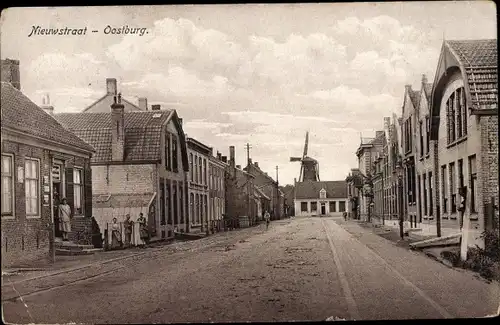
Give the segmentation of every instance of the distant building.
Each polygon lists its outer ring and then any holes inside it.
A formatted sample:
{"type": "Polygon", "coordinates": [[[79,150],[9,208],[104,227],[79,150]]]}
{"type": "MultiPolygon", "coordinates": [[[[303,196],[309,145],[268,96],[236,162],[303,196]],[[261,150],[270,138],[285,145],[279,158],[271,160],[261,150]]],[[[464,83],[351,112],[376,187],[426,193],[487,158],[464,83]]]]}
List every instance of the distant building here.
{"type": "MultiPolygon", "coordinates": [[[[108,113],[110,107],[114,102],[114,97],[117,93],[117,80],[114,78],[106,78],[106,93],[100,98],[89,106],[82,110],[82,113],[108,113]]],[[[124,98],[122,98],[122,104],[124,107],[124,113],[135,111],[148,111],[148,103],[147,98],[139,98],[137,106],[124,98]]],[[[153,105],[152,109],[158,108],[158,106],[153,105]]]]}
{"type": "Polygon", "coordinates": [[[347,211],[347,201],[348,199],[346,181],[306,181],[304,182],[297,182],[295,185],[295,199],[294,197],[295,213],[296,216],[317,216],[321,215],[340,216],[342,213],[347,211]]]}
{"type": "Polygon", "coordinates": [[[92,206],[92,172],[90,166],[90,159],[94,149],[74,134],[66,130],[52,117],[34,103],[20,91],[19,60],[2,60],[1,107],[2,178],[1,187],[1,198],[2,266],[15,266],[32,264],[45,259],[53,262],[55,251],[54,236],[60,236],[58,226],[58,205],[61,199],[65,197],[72,210],[72,226],[69,240],[81,244],[91,244],[92,206]]]}
{"type": "MultiPolygon", "coordinates": [[[[113,102],[105,113],[67,113],[54,115],[60,123],[97,149],[91,161],[93,179],[93,213],[101,228],[105,230],[115,216],[122,223],[126,214],[130,214],[133,221],[137,220],[140,212],[148,219],[149,230],[152,240],[173,237],[175,229],[186,231],[189,227],[187,204],[188,185],[186,181],[186,174],[189,170],[186,141],[182,126],[182,121],[174,110],[135,111],[125,112],[125,106],[118,95],[113,97],[113,102]]],[[[136,224],[134,243],[139,244],[138,224],[136,224]]]]}
{"type": "Polygon", "coordinates": [[[225,213],[225,203],[226,199],[225,194],[226,183],[225,178],[225,172],[228,167],[227,157],[222,155],[218,151],[216,156],[210,155],[209,160],[209,168],[208,172],[209,178],[209,212],[208,217],[211,227],[219,229],[223,228],[223,216],[225,213]]]}
{"type": "Polygon", "coordinates": [[[188,188],[189,198],[189,209],[190,231],[197,232],[204,232],[208,230],[209,222],[208,216],[209,212],[209,177],[208,172],[209,164],[209,160],[212,155],[212,148],[192,138],[186,138],[189,158],[189,184],[188,188]]]}
{"type": "Polygon", "coordinates": [[[270,199],[270,206],[264,208],[270,212],[273,220],[277,220],[281,219],[284,215],[284,196],[280,189],[279,189],[277,181],[276,181],[265,172],[260,169],[258,162],[252,163],[252,159],[249,159],[248,163],[244,170],[249,173],[255,177],[255,185],[258,189],[264,193],[266,197],[270,199]]]}
{"type": "Polygon", "coordinates": [[[257,196],[259,194],[255,187],[255,177],[249,173],[241,169],[241,165],[235,165],[235,149],[233,145],[229,147],[230,152],[229,165],[226,171],[226,214],[227,218],[237,218],[245,216],[254,219],[256,219],[259,213],[259,208],[261,208],[261,198],[257,196]]]}
{"type": "Polygon", "coordinates": [[[497,39],[489,40],[444,41],[436,70],[430,105],[431,124],[430,128],[431,140],[437,141],[437,149],[434,156],[435,176],[431,181],[436,191],[434,198],[436,205],[440,206],[443,226],[454,224],[462,229],[462,258],[465,258],[467,248],[475,245],[484,246],[484,240],[480,235],[483,230],[493,229],[495,221],[492,211],[487,209],[491,199],[498,207],[499,188],[498,181],[498,104],[497,39]]]}

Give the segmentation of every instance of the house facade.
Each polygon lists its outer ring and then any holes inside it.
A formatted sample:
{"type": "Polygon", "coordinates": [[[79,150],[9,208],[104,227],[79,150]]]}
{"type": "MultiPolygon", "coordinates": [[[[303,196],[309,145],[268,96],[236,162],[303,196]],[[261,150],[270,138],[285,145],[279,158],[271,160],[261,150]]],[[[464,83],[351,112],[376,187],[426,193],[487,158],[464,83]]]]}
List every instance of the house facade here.
{"type": "Polygon", "coordinates": [[[269,211],[271,215],[271,220],[277,220],[281,219],[284,215],[284,196],[281,190],[279,189],[277,181],[276,181],[265,172],[260,169],[258,162],[251,163],[253,162],[249,159],[248,163],[244,170],[254,176],[255,180],[255,185],[258,189],[264,193],[266,197],[270,199],[269,205],[269,211]]]}
{"type": "Polygon", "coordinates": [[[62,198],[66,198],[72,211],[71,230],[67,239],[78,244],[92,244],[92,171],[90,167],[90,160],[94,149],[71,132],[67,131],[52,117],[34,103],[20,91],[19,60],[2,60],[1,107],[1,139],[2,149],[1,174],[2,178],[1,193],[2,267],[31,265],[43,260],[55,261],[55,243],[60,235],[58,224],[58,206],[62,198]]]}
{"type": "Polygon", "coordinates": [[[476,245],[484,246],[484,240],[480,236],[483,231],[492,227],[493,217],[486,208],[492,200],[498,207],[498,86],[497,63],[497,39],[491,40],[445,41],[442,46],[434,81],[430,104],[431,125],[430,130],[431,140],[437,141],[437,149],[434,155],[436,176],[433,181],[437,190],[434,200],[440,209],[443,224],[453,223],[462,230],[462,258],[466,257],[468,247],[476,245]]]}
{"type": "Polygon", "coordinates": [[[226,172],[226,195],[226,210],[225,208],[227,218],[238,218],[244,216],[255,219],[259,213],[259,209],[262,209],[261,203],[261,198],[257,196],[256,186],[254,182],[255,177],[241,168],[241,165],[236,165],[235,158],[235,147],[230,145],[229,149],[230,153],[228,166],[226,172]]]}
{"type": "Polygon", "coordinates": [[[371,210],[373,207],[373,189],[372,184],[373,180],[372,169],[375,159],[379,156],[383,149],[384,143],[384,131],[376,131],[376,135],[375,138],[361,138],[360,145],[356,151],[356,155],[358,159],[358,167],[354,174],[362,179],[362,186],[357,188],[357,214],[361,220],[367,220],[373,214],[371,210]]]}
{"type": "Polygon", "coordinates": [[[295,190],[294,207],[296,216],[319,216],[323,215],[336,216],[341,216],[343,212],[347,212],[347,203],[348,199],[346,181],[321,181],[317,182],[311,181],[306,181],[304,182],[297,182],[295,185],[295,190]]]}
{"type": "MultiPolygon", "coordinates": [[[[175,110],[126,111],[119,93],[114,98],[108,112],[102,113],[67,113],[54,115],[59,122],[95,148],[96,152],[91,161],[93,188],[93,214],[102,230],[109,228],[114,217],[123,222],[126,214],[130,214],[131,220],[136,221],[141,212],[147,218],[151,240],[156,240],[173,237],[175,229],[185,231],[189,226],[187,215],[187,200],[188,186],[186,182],[186,174],[189,169],[186,142],[181,121],[175,110]]],[[[137,222],[132,239],[134,244],[140,244],[137,222]]]]}
{"type": "Polygon", "coordinates": [[[189,209],[190,231],[195,232],[203,232],[208,231],[209,225],[209,183],[209,162],[212,155],[212,148],[192,138],[188,137],[186,141],[189,160],[188,192],[189,198],[189,209]]]}
{"type": "Polygon", "coordinates": [[[210,155],[208,163],[209,163],[208,176],[209,174],[209,207],[208,218],[212,228],[221,229],[223,226],[223,216],[225,213],[225,186],[226,188],[225,179],[225,172],[228,166],[227,157],[222,155],[218,151],[216,156],[210,155]]]}
{"type": "Polygon", "coordinates": [[[417,111],[419,97],[420,99],[421,92],[412,89],[411,85],[406,85],[405,88],[400,127],[402,155],[402,160],[404,172],[403,183],[403,190],[405,194],[403,203],[405,221],[409,221],[412,227],[417,219],[417,193],[416,170],[416,132],[418,116],[417,111]]]}

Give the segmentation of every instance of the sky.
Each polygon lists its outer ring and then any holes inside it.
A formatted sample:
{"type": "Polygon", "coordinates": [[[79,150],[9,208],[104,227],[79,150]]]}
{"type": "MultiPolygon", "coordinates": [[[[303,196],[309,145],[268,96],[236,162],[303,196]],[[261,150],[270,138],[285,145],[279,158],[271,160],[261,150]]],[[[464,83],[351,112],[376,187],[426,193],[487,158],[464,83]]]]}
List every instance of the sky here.
{"type": "Polygon", "coordinates": [[[12,8],[2,11],[0,35],[1,57],[20,60],[22,90],[34,103],[41,104],[44,94],[48,94],[56,112],[78,112],[105,94],[105,78],[117,78],[119,92],[136,104],[139,97],[147,97],[149,103],[176,110],[183,119],[185,133],[227,156],[231,145],[235,146],[237,164],[246,165],[246,142],[251,144],[250,156],[265,171],[274,177],[278,165],[280,184],[291,184],[299,177],[300,165],[288,158],[302,155],[306,131],[310,132],[308,155],[318,160],[321,180],[343,180],[357,164],[355,152],[360,143],[360,135],[370,137],[383,128],[383,118],[401,111],[405,84],[419,90],[423,73],[433,80],[443,39],[496,39],[496,7],[489,1],[447,2],[417,2],[223,5],[12,8]],[[43,28],[87,28],[86,35],[29,35],[35,26],[43,28]],[[106,26],[117,28],[146,28],[147,33],[130,35],[104,34],[106,26]]]}

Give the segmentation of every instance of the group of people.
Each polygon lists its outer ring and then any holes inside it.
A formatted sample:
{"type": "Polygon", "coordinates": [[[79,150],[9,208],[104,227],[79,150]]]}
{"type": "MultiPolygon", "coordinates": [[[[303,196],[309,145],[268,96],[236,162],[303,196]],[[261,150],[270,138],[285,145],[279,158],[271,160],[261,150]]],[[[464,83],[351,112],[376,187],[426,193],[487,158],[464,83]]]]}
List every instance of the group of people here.
{"type": "MultiPolygon", "coordinates": [[[[112,239],[111,244],[111,248],[127,247],[131,246],[132,235],[135,221],[131,220],[130,214],[126,214],[126,219],[123,223],[124,240],[122,240],[122,233],[117,218],[113,218],[113,221],[111,227],[111,235],[112,239]]],[[[139,224],[139,228],[140,238],[142,242],[143,247],[149,243],[149,233],[146,219],[143,215],[143,213],[140,213],[137,222],[139,224]]]]}

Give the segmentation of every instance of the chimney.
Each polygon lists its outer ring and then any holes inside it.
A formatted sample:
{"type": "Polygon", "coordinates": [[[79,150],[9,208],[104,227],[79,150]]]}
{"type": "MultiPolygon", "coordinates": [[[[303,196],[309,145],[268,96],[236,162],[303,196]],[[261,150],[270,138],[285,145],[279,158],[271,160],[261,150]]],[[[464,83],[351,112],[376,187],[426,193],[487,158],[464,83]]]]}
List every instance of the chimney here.
{"type": "Polygon", "coordinates": [[[222,156],[221,158],[222,162],[227,163],[227,156],[222,156]]]}
{"type": "Polygon", "coordinates": [[[107,78],[106,81],[107,94],[110,95],[117,95],[117,82],[115,78],[107,78]]]}
{"type": "Polygon", "coordinates": [[[184,119],[180,118],[178,119],[181,126],[183,125],[183,120],[184,119]]]}
{"type": "Polygon", "coordinates": [[[422,83],[424,84],[428,83],[428,80],[426,75],[424,73],[422,76],[422,83]]]}
{"type": "Polygon", "coordinates": [[[405,91],[408,92],[412,90],[412,86],[408,84],[406,85],[405,86],[405,91]]]}
{"type": "Polygon", "coordinates": [[[20,83],[20,75],[19,60],[13,60],[6,58],[8,59],[2,60],[1,61],[1,81],[7,82],[11,84],[12,84],[12,86],[19,90],[21,90],[20,83]]]}
{"type": "Polygon", "coordinates": [[[111,115],[112,143],[112,161],[123,161],[124,155],[125,134],[124,121],[124,106],[121,102],[121,94],[116,95],[118,96],[114,96],[114,102],[111,106],[111,115]]]}
{"type": "Polygon", "coordinates": [[[158,111],[156,110],[161,110],[161,105],[159,104],[153,104],[155,105],[151,105],[151,110],[158,111]]]}
{"type": "Polygon", "coordinates": [[[147,99],[148,98],[142,97],[138,99],[138,105],[141,110],[146,111],[148,110],[148,106],[147,99]]]}
{"type": "Polygon", "coordinates": [[[252,159],[250,158],[248,158],[248,165],[251,166],[252,164],[252,159]]]}
{"type": "Polygon", "coordinates": [[[217,157],[220,161],[222,157],[222,154],[221,153],[217,151],[217,157]]]}
{"type": "Polygon", "coordinates": [[[376,131],[376,138],[382,137],[385,133],[384,131],[376,131]]]}
{"type": "Polygon", "coordinates": [[[234,146],[230,146],[229,148],[230,154],[229,161],[232,167],[233,166],[234,168],[235,160],[235,148],[234,146]]]}
{"type": "Polygon", "coordinates": [[[45,95],[42,99],[42,105],[40,106],[47,114],[52,115],[54,114],[54,108],[51,104],[50,106],[50,101],[49,94],[45,94],[45,95]]]}
{"type": "Polygon", "coordinates": [[[259,168],[259,166],[258,162],[256,162],[254,163],[255,167],[259,168]]]}

